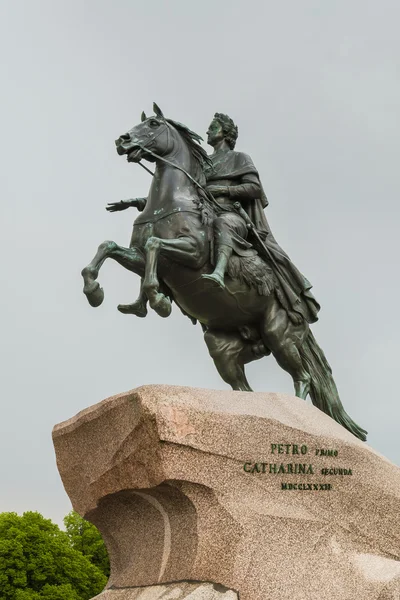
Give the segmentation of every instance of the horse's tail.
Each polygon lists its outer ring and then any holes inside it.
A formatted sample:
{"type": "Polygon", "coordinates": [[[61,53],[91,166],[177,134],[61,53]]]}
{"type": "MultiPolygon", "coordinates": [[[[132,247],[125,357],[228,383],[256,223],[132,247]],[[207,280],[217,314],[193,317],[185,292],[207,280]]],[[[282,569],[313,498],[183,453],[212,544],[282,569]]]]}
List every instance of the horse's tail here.
{"type": "Polygon", "coordinates": [[[332,374],[331,368],[322,350],[318,345],[310,329],[307,337],[299,350],[303,364],[305,368],[311,377],[310,388],[310,395],[313,405],[330,416],[362,441],[366,441],[367,432],[354,422],[345,411],[340,399],[332,374]]]}

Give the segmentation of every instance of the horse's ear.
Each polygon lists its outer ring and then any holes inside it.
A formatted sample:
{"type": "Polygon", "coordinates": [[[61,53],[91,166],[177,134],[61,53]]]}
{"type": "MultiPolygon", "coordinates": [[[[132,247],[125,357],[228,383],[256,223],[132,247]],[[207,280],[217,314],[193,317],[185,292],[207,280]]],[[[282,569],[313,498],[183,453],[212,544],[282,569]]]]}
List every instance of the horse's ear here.
{"type": "Polygon", "coordinates": [[[144,110],[141,114],[141,120],[142,122],[146,120],[147,118],[145,113],[144,110]]]}
{"type": "Polygon", "coordinates": [[[161,110],[156,103],[153,103],[153,110],[156,116],[163,117],[165,117],[164,116],[161,110]]]}

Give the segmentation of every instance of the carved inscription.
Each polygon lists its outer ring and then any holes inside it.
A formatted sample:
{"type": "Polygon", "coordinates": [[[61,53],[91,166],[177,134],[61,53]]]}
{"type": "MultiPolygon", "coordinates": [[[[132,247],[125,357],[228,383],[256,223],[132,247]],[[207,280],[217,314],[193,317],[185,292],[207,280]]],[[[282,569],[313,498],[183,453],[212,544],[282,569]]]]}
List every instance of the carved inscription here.
{"type": "Polygon", "coordinates": [[[328,491],[333,489],[333,483],[325,479],[327,477],[336,476],[353,476],[352,468],[336,464],[332,464],[317,468],[311,462],[313,456],[324,457],[337,460],[340,452],[336,449],[322,448],[309,449],[306,444],[292,443],[294,444],[275,443],[271,443],[270,449],[271,459],[277,462],[246,461],[243,466],[245,473],[256,475],[256,474],[269,475],[300,475],[305,476],[319,474],[324,476],[324,482],[312,482],[284,481],[280,479],[280,490],[318,491],[328,491]]]}

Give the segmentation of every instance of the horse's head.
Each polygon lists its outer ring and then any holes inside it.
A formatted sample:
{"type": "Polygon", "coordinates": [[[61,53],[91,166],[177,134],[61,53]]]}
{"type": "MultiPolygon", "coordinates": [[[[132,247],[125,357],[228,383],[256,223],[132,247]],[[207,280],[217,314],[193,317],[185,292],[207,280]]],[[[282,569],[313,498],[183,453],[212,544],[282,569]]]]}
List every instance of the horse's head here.
{"type": "Polygon", "coordinates": [[[211,161],[206,152],[200,145],[201,137],[182,123],[173,120],[165,117],[159,107],[154,103],[153,107],[155,115],[148,118],[142,113],[141,123],[135,126],[116,140],[117,151],[119,155],[127,155],[128,162],[138,162],[144,159],[151,161],[163,162],[161,157],[174,156],[173,161],[178,168],[183,166],[201,185],[205,183],[204,169],[205,165],[211,165],[211,161]]]}
{"type": "Polygon", "coordinates": [[[135,126],[126,133],[121,135],[116,141],[116,147],[119,155],[127,155],[128,162],[139,162],[142,158],[151,161],[156,160],[151,151],[161,156],[166,155],[173,148],[174,129],[171,125],[165,118],[162,112],[155,103],[153,107],[155,115],[147,118],[143,111],[141,118],[141,123],[135,126]]]}

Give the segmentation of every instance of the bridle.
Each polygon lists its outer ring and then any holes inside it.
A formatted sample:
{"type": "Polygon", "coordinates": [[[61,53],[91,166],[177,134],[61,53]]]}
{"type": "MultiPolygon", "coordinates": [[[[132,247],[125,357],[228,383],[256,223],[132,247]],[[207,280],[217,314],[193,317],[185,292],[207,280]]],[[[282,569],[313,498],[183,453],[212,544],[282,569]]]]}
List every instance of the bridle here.
{"type": "MultiPolygon", "coordinates": [[[[144,144],[135,141],[135,145],[148,154],[168,165],[184,173],[189,180],[199,189],[203,192],[200,203],[208,203],[210,208],[217,208],[219,211],[230,212],[227,208],[222,206],[215,200],[214,196],[182,167],[176,164],[162,156],[156,153],[144,144]]],[[[138,164],[147,171],[154,177],[154,173],[139,161],[138,164]]],[[[162,119],[167,129],[167,143],[168,145],[169,125],[165,119],[162,119]]],[[[164,131],[160,131],[157,135],[153,135],[150,141],[151,143],[161,135],[164,131]]]]}

